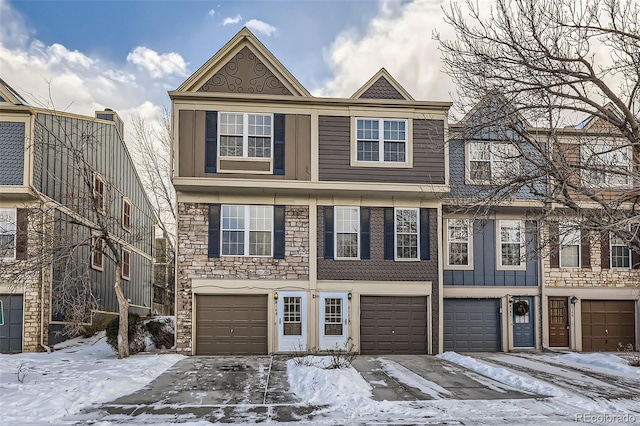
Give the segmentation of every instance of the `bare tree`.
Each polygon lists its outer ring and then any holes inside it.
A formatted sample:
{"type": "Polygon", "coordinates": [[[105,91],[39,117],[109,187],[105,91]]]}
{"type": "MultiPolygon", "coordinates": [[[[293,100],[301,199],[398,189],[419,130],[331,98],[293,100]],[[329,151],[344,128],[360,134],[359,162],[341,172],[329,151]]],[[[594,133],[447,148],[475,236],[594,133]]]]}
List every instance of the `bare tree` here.
{"type": "Polygon", "coordinates": [[[613,0],[588,0],[577,2],[570,0],[496,0],[490,7],[468,0],[463,7],[453,2],[445,11],[446,20],[455,30],[455,38],[449,40],[437,33],[445,70],[456,83],[460,99],[459,106],[468,113],[450,138],[465,141],[479,140],[489,132],[493,140],[506,142],[511,148],[506,150],[495,148],[488,154],[504,167],[502,174],[497,170],[475,196],[463,201],[468,212],[485,213],[499,205],[517,199],[524,191],[542,207],[530,212],[543,220],[572,216],[582,229],[612,233],[635,251],[640,251],[640,234],[636,225],[639,219],[640,181],[637,164],[640,157],[640,10],[637,2],[613,0]],[[473,106],[483,105],[484,114],[474,115],[473,106]]]}

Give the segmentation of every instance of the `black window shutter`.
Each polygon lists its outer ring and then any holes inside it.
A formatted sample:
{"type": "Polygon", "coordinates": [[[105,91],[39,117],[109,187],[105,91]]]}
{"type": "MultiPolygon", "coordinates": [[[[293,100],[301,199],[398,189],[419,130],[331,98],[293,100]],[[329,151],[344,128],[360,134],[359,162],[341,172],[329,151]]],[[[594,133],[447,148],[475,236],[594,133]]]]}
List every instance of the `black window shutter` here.
{"type": "Polygon", "coordinates": [[[585,229],[581,229],[581,268],[591,268],[590,245],[590,237],[589,231],[585,229]]]}
{"type": "Polygon", "coordinates": [[[550,254],[549,253],[550,261],[550,268],[559,268],[560,249],[559,222],[551,222],[549,225],[549,232],[550,254]]]}
{"type": "Polygon", "coordinates": [[[601,234],[601,265],[602,269],[610,269],[610,238],[609,231],[602,231],[601,234]]]}
{"type": "Polygon", "coordinates": [[[285,169],[285,114],[274,114],[274,145],[273,168],[273,175],[284,175],[285,169]]]}
{"type": "Polygon", "coordinates": [[[216,173],[217,153],[217,111],[207,111],[206,114],[205,145],[205,172],[210,173],[216,173]]]}
{"type": "Polygon", "coordinates": [[[430,260],[430,212],[428,208],[421,208],[420,211],[420,260],[430,260]]]}
{"type": "Polygon", "coordinates": [[[384,260],[394,260],[395,256],[394,229],[394,208],[384,208],[384,260]]]}
{"type": "Polygon", "coordinates": [[[275,205],[274,208],[274,251],[273,258],[278,259],[285,259],[285,205],[275,205]]]}
{"type": "Polygon", "coordinates": [[[17,209],[17,215],[16,220],[17,224],[16,229],[16,260],[26,260],[28,256],[28,209],[17,209]]]}
{"type": "Polygon", "coordinates": [[[334,208],[331,206],[325,206],[323,211],[324,217],[324,259],[334,259],[334,208]]]}
{"type": "Polygon", "coordinates": [[[220,258],[220,226],[221,208],[220,204],[209,204],[208,225],[208,258],[220,258]]]}
{"type": "MultiPolygon", "coordinates": [[[[640,269],[640,252],[632,250],[631,253],[631,265],[632,269],[640,269]]],[[[637,236],[637,234],[639,225],[633,225],[632,228],[632,232],[636,233],[637,236]]]]}
{"type": "Polygon", "coordinates": [[[370,255],[370,207],[361,207],[360,210],[360,259],[367,260],[371,258],[370,255]]]}

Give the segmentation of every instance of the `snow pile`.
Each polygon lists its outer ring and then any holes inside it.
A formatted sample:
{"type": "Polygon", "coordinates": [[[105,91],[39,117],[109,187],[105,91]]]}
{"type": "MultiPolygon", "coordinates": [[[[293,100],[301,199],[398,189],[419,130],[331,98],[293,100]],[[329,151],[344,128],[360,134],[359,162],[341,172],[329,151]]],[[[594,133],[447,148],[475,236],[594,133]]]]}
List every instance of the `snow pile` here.
{"type": "Polygon", "coordinates": [[[622,358],[614,354],[598,353],[570,353],[557,356],[559,360],[567,361],[579,364],[599,367],[614,371],[625,377],[636,378],[640,379],[640,368],[631,366],[622,358]]]}
{"type": "Polygon", "coordinates": [[[568,395],[558,388],[547,383],[512,373],[503,368],[491,366],[467,356],[461,355],[454,352],[446,352],[435,356],[441,359],[449,361],[462,366],[497,381],[523,391],[530,392],[535,394],[558,397],[565,397],[568,395]]]}
{"type": "Polygon", "coordinates": [[[121,396],[129,394],[143,387],[182,358],[183,356],[174,354],[160,355],[137,355],[120,361],[107,343],[103,332],[88,339],[77,338],[56,346],[61,349],[51,353],[28,353],[12,355],[0,355],[0,424],[23,424],[27,415],[28,419],[42,423],[52,423],[66,415],[76,413],[83,409],[116,399],[121,396]]]}

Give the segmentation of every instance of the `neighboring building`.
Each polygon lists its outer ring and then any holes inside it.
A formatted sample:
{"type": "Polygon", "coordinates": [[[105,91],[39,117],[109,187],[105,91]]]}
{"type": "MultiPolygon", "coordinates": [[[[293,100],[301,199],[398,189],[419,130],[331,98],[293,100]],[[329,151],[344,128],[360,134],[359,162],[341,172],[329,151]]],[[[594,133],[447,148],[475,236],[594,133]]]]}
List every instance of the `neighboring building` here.
{"type": "Polygon", "coordinates": [[[175,253],[170,239],[166,237],[155,238],[154,253],[154,261],[153,266],[154,270],[152,314],[156,315],[174,315],[175,303],[175,253]]]}
{"type": "Polygon", "coordinates": [[[109,314],[119,311],[114,289],[115,268],[98,249],[101,242],[93,237],[93,244],[79,244],[63,265],[59,262],[53,265],[41,261],[53,247],[62,247],[61,240],[73,244],[92,240],[90,230],[77,222],[95,223],[96,218],[87,203],[100,202],[104,207],[104,218],[112,223],[110,227],[120,241],[125,262],[122,273],[124,293],[131,301],[131,311],[148,314],[151,304],[153,227],[155,219],[123,139],[123,124],[117,114],[110,110],[96,112],[96,118],[58,112],[30,106],[4,82],[0,79],[0,297],[3,307],[4,325],[0,326],[0,353],[38,351],[60,339],[57,333],[67,323],[68,313],[63,311],[60,294],[75,295],[79,303],[93,300],[92,310],[84,320],[89,324],[96,313],[109,314]],[[84,175],[84,167],[73,154],[83,146],[82,159],[89,165],[90,176],[84,175]],[[77,286],[73,292],[64,292],[63,287],[72,283],[77,286]],[[14,271],[21,271],[20,280],[14,283],[14,271]]]}
{"type": "Polygon", "coordinates": [[[177,350],[184,354],[258,354],[344,347],[350,342],[363,354],[440,353],[441,281],[440,245],[441,197],[448,192],[448,163],[444,140],[450,103],[415,101],[383,68],[350,98],[314,98],[245,27],[175,91],[171,92],[174,135],[174,185],[177,191],[178,211],[176,316],[177,350]]]}

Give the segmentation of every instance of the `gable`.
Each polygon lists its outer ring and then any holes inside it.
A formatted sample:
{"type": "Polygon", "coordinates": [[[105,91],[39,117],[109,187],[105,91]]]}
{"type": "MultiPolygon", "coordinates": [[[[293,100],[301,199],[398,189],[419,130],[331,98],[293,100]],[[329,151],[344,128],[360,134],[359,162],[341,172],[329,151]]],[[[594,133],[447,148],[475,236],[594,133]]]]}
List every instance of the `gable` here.
{"type": "Polygon", "coordinates": [[[365,91],[358,97],[364,99],[392,99],[405,100],[405,97],[394,87],[391,84],[383,75],[377,80],[365,91]]]}
{"type": "Polygon", "coordinates": [[[258,57],[258,56],[245,45],[239,52],[197,90],[199,92],[249,93],[277,95],[292,95],[291,92],[258,57]]]}

